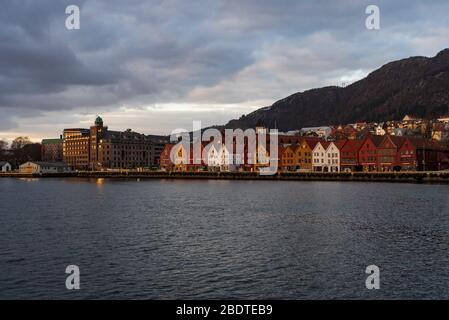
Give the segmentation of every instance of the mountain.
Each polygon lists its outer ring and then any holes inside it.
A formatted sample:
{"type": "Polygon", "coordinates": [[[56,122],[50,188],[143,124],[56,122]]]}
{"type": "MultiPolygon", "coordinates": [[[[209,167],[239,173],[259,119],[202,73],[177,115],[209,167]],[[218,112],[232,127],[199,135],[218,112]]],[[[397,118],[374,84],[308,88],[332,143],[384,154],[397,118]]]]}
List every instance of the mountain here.
{"type": "Polygon", "coordinates": [[[333,86],[310,90],[294,94],[276,102],[272,106],[259,109],[237,120],[231,120],[225,127],[232,128],[250,128],[261,122],[270,128],[276,127],[282,131],[297,129],[303,127],[309,127],[325,125],[335,125],[365,121],[370,122],[376,122],[401,119],[407,114],[423,118],[433,118],[449,114],[449,49],[445,49],[432,58],[424,57],[413,57],[389,63],[371,73],[365,78],[346,87],[339,87],[333,86]]]}

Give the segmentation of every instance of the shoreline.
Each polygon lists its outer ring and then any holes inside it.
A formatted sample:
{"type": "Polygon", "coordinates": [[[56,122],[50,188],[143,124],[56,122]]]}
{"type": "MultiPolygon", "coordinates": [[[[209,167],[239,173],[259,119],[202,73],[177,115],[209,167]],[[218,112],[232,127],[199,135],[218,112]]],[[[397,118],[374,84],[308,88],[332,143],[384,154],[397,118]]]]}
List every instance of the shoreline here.
{"type": "Polygon", "coordinates": [[[114,179],[192,179],[215,180],[243,180],[284,181],[343,181],[382,182],[405,183],[442,183],[449,184],[449,171],[423,172],[365,172],[343,173],[322,173],[318,172],[296,173],[279,173],[275,175],[263,176],[253,172],[164,172],[154,171],[142,172],[130,171],[128,172],[81,172],[59,173],[32,174],[10,173],[0,173],[0,178],[93,178],[97,179],[101,178],[114,179]]]}

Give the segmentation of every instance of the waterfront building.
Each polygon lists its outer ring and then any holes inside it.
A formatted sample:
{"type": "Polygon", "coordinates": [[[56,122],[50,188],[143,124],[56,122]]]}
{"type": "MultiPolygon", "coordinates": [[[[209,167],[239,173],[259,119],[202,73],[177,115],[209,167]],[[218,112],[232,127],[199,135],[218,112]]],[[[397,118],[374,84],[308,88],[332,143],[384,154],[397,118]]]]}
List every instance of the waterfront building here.
{"type": "Polygon", "coordinates": [[[230,153],[225,144],[221,143],[216,144],[212,143],[206,146],[205,145],[203,152],[204,152],[203,157],[207,166],[210,171],[229,171],[235,168],[234,165],[236,163],[231,163],[232,157],[231,153],[230,153]]]}
{"type": "Polygon", "coordinates": [[[88,129],[64,129],[63,157],[65,162],[75,169],[84,170],[125,169],[148,168],[159,165],[160,161],[160,154],[168,140],[168,138],[161,136],[150,136],[134,132],[130,129],[123,131],[113,131],[104,126],[101,117],[97,117],[93,126],[88,129]]]}
{"type": "Polygon", "coordinates": [[[319,141],[315,146],[312,152],[312,167],[314,172],[324,172],[326,165],[326,150],[331,142],[321,141],[319,141]]]}
{"type": "Polygon", "coordinates": [[[220,155],[221,149],[221,145],[216,145],[218,144],[210,143],[204,150],[205,154],[202,156],[204,157],[209,170],[212,171],[219,171],[222,163],[220,155]]]}
{"type": "Polygon", "coordinates": [[[378,146],[380,145],[384,138],[383,136],[379,136],[367,134],[361,145],[359,149],[359,165],[362,167],[363,171],[378,171],[378,146]]]}
{"type": "Polygon", "coordinates": [[[90,163],[90,129],[73,128],[71,129],[64,129],[63,134],[63,161],[68,164],[72,168],[78,170],[88,170],[90,163]]]}
{"type": "Polygon", "coordinates": [[[416,165],[418,171],[434,171],[445,170],[449,169],[449,148],[448,146],[436,141],[433,141],[420,138],[409,138],[409,139],[416,149],[416,165]]]}
{"type": "Polygon", "coordinates": [[[400,137],[395,137],[394,142],[391,136],[387,135],[382,141],[379,145],[377,149],[378,158],[378,162],[377,166],[378,170],[383,172],[388,171],[394,171],[392,170],[398,171],[398,162],[397,156],[398,150],[402,145],[405,139],[400,137]]]}
{"type": "Polygon", "coordinates": [[[362,144],[362,140],[347,140],[342,146],[340,150],[340,170],[343,172],[350,172],[363,171],[359,163],[359,150],[362,144]]]}
{"type": "Polygon", "coordinates": [[[224,143],[222,143],[219,152],[220,166],[220,170],[223,171],[235,171],[238,169],[239,165],[237,160],[237,156],[233,153],[233,150],[228,150],[228,149],[224,143]]]}
{"type": "Polygon", "coordinates": [[[208,144],[204,142],[201,145],[201,159],[197,159],[197,163],[195,165],[194,162],[193,145],[190,146],[190,155],[188,155],[185,147],[181,144],[166,144],[160,156],[161,168],[166,171],[196,171],[206,169],[210,171],[236,171],[240,168],[241,162],[241,156],[231,153],[224,144],[208,144]],[[173,162],[170,156],[173,152],[173,162]]]}
{"type": "Polygon", "coordinates": [[[320,172],[340,172],[340,151],[339,146],[333,142],[325,141],[319,141],[316,145],[312,152],[312,157],[313,165],[312,163],[313,171],[320,172]]]}
{"type": "Polygon", "coordinates": [[[165,145],[160,155],[160,168],[165,171],[174,171],[175,169],[175,165],[172,161],[170,157],[171,151],[175,144],[170,143],[165,145]]]}
{"type": "MultiPolygon", "coordinates": [[[[404,138],[401,144],[399,144],[397,155],[397,161],[398,169],[402,171],[417,171],[417,155],[416,151],[417,151],[415,144],[408,138],[404,138]]],[[[398,138],[393,137],[393,141],[398,138]]]]}
{"type": "Polygon", "coordinates": [[[299,171],[308,172],[312,171],[312,152],[316,145],[320,140],[315,138],[302,138],[299,144],[296,149],[297,159],[298,159],[299,171]]]}
{"type": "MultiPolygon", "coordinates": [[[[173,156],[175,168],[175,171],[188,171],[192,162],[193,158],[193,152],[188,153],[188,148],[184,147],[184,145],[180,144],[176,144],[172,149],[173,156]]],[[[193,148],[191,146],[190,151],[193,151],[193,148]]]]}
{"type": "Polygon", "coordinates": [[[27,162],[19,166],[19,172],[25,174],[32,174],[53,173],[66,173],[70,171],[68,165],[62,162],[54,162],[56,163],[46,162],[37,161],[35,162],[27,162]]]}
{"type": "Polygon", "coordinates": [[[340,149],[343,144],[342,141],[337,142],[321,141],[316,144],[316,145],[312,152],[312,162],[313,171],[318,172],[340,172],[340,149]]]}
{"type": "Polygon", "coordinates": [[[281,171],[295,171],[308,172],[312,171],[312,151],[315,146],[320,140],[313,138],[306,138],[302,137],[297,144],[285,145],[279,147],[279,159],[280,157],[279,166],[281,171]]]}
{"type": "Polygon", "coordinates": [[[281,171],[296,171],[298,168],[298,155],[296,151],[298,147],[297,145],[288,145],[284,147],[280,146],[278,150],[279,154],[280,161],[279,162],[279,167],[281,171]]]}
{"type": "Polygon", "coordinates": [[[202,157],[204,148],[204,144],[200,144],[200,153],[196,159],[194,156],[194,148],[192,143],[189,148],[185,146],[181,143],[177,143],[168,148],[165,148],[163,152],[164,153],[163,158],[164,166],[165,169],[170,168],[170,171],[199,171],[207,167],[205,160],[202,157]],[[170,154],[173,154],[173,158],[174,162],[170,159],[170,154]],[[166,163],[171,163],[167,167],[166,163]]]}
{"type": "Polygon", "coordinates": [[[388,171],[407,171],[416,170],[416,148],[412,142],[408,138],[404,137],[391,136],[387,135],[380,144],[378,148],[378,170],[383,172],[388,171]]]}
{"type": "Polygon", "coordinates": [[[255,155],[251,155],[251,153],[248,153],[248,157],[252,156],[253,160],[251,171],[256,172],[260,171],[261,168],[268,167],[270,162],[270,155],[269,151],[271,146],[267,143],[266,145],[259,144],[257,143],[255,155]]]}
{"type": "Polygon", "coordinates": [[[10,172],[12,169],[12,167],[10,163],[5,161],[0,161],[0,172],[10,172]]]}
{"type": "Polygon", "coordinates": [[[58,139],[43,139],[41,143],[42,147],[42,155],[41,157],[42,161],[47,162],[62,162],[63,160],[63,141],[62,136],[58,139]]]}
{"type": "Polygon", "coordinates": [[[340,141],[338,142],[330,142],[326,149],[325,155],[325,159],[324,172],[339,172],[340,170],[340,147],[341,143],[340,141]]]}

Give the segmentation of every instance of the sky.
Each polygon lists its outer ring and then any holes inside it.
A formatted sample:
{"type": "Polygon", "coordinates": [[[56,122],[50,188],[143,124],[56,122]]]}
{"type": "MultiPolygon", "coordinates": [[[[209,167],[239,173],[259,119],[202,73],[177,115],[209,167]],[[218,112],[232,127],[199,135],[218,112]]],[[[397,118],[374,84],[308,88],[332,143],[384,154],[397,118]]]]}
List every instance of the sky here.
{"type": "Polygon", "coordinates": [[[297,92],[322,86],[347,84],[358,80],[388,62],[412,56],[433,56],[449,45],[449,0],[421,1],[336,0],[332,1],[270,0],[178,0],[3,0],[0,12],[0,140],[10,140],[17,136],[28,136],[34,141],[59,136],[64,128],[91,126],[97,114],[101,115],[106,125],[113,130],[131,129],[148,134],[167,134],[178,128],[192,129],[192,120],[200,120],[203,126],[220,125],[297,92]],[[373,4],[380,8],[380,30],[369,30],[365,27],[366,7],[373,4]],[[66,29],[66,8],[69,4],[80,7],[80,30],[66,29]]]}

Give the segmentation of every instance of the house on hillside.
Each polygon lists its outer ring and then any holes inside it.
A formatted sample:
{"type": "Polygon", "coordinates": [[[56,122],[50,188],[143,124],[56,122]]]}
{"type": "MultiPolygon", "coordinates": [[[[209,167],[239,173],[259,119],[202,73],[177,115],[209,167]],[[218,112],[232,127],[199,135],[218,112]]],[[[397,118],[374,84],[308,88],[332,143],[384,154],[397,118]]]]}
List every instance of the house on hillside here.
{"type": "Polygon", "coordinates": [[[314,136],[325,139],[332,134],[332,128],[327,126],[322,126],[324,127],[318,127],[302,128],[301,130],[301,134],[305,136],[314,136]]]}

